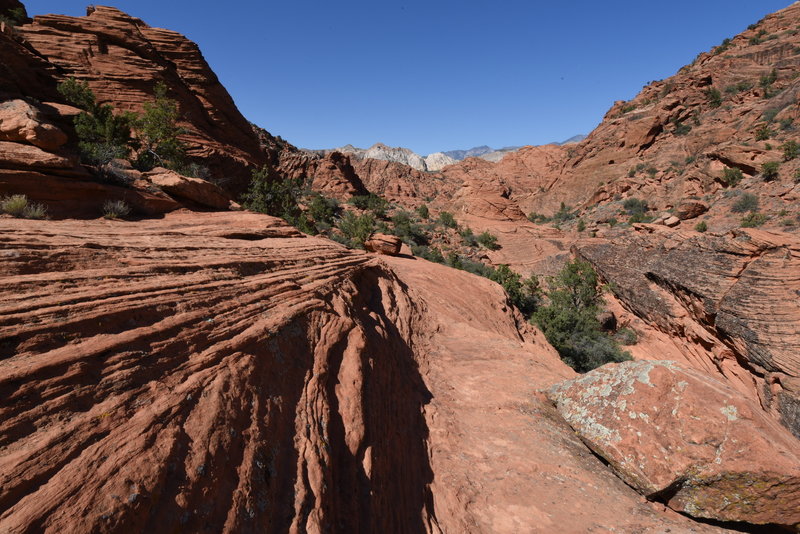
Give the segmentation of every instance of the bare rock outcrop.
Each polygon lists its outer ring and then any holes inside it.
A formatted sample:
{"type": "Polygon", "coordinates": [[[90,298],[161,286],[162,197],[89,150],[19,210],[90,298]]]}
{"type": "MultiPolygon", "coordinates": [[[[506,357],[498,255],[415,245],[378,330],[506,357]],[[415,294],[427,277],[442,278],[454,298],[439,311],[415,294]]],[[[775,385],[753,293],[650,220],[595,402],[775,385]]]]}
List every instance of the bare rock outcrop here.
{"type": "Polygon", "coordinates": [[[560,413],[590,447],[609,462],[622,479],[651,499],[662,501],[677,511],[701,518],[783,526],[789,528],[800,528],[800,441],[766,415],[759,406],[726,384],[696,371],[682,368],[670,361],[639,361],[604,366],[581,377],[555,386],[549,393],[560,413]]]}
{"type": "Polygon", "coordinates": [[[367,251],[386,255],[395,256],[399,254],[403,243],[402,242],[399,237],[380,233],[376,233],[364,242],[364,247],[367,251]]]}
{"type": "Polygon", "coordinates": [[[611,283],[614,297],[629,311],[649,326],[662,333],[680,347],[678,353],[683,362],[703,371],[724,376],[738,389],[776,415],[795,435],[800,436],[800,304],[796,296],[800,290],[800,241],[788,235],[757,230],[739,230],[723,236],[700,235],[694,232],[682,232],[644,224],[638,232],[618,236],[612,240],[580,244],[576,248],[579,255],[591,262],[604,279],[611,283]]]}
{"type": "Polygon", "coordinates": [[[160,168],[156,168],[144,175],[154,185],[174,197],[185,200],[206,207],[223,210],[230,209],[234,204],[230,196],[214,184],[202,179],[184,176],[171,170],[160,168]]]}
{"type": "Polygon", "coordinates": [[[178,212],[156,221],[29,221],[0,218],[0,393],[6,401],[0,405],[0,529],[9,531],[74,532],[265,531],[288,532],[467,532],[484,533],[622,531],[722,532],[647,504],[591,455],[537,390],[574,377],[541,336],[511,308],[502,289],[491,281],[421,260],[351,252],[327,240],[304,236],[275,218],[243,212],[196,213],[178,212]]]}

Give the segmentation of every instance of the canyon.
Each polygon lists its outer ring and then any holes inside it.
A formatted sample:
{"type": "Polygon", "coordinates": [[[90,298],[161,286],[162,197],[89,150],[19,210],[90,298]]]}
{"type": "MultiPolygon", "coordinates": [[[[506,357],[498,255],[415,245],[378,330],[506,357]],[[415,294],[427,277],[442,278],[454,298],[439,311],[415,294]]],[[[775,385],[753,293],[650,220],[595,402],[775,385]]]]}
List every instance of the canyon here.
{"type": "MultiPolygon", "coordinates": [[[[699,57],[671,78],[649,84],[632,101],[616,103],[586,139],[482,154],[440,153],[425,157],[386,145],[308,152],[246,120],[195,44],[176,32],[156,28],[113,7],[91,6],[84,17],[39,15],[0,28],[0,198],[22,195],[48,210],[42,221],[0,214],[0,532],[430,532],[434,533],[601,532],[796,532],[800,526],[800,179],[800,159],[786,155],[799,125],[800,4],[791,5],[699,57]],[[271,182],[297,182],[361,215],[353,199],[382,198],[392,210],[451,215],[458,228],[496,236],[496,246],[469,250],[471,260],[546,279],[574,257],[590,263],[607,288],[602,298],[616,325],[636,332],[629,362],[608,364],[581,376],[563,362],[542,331],[523,316],[501,284],[415,255],[399,237],[373,232],[361,251],[300,231],[282,219],[241,208],[255,169],[268,169],[271,182]],[[205,170],[196,177],[160,166],[146,171],[118,158],[99,166],[81,162],[74,120],[81,112],[56,89],[68,78],[78,79],[118,112],[143,112],[161,83],[180,111],[178,122],[188,158],[205,170]],[[755,195],[762,225],[745,228],[733,205],[746,195],[755,195]],[[102,217],[107,202],[125,202],[136,214],[128,219],[102,217]]],[[[463,253],[451,227],[439,253],[463,253]]],[[[0,14],[25,8],[16,0],[1,0],[0,14]]]]}

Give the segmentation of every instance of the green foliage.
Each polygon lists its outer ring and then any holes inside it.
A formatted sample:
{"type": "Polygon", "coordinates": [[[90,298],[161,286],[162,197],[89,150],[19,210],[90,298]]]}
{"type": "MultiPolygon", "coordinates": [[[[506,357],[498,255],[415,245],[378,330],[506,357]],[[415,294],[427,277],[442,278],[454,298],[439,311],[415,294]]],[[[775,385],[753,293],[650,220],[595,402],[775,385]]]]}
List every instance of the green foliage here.
{"type": "Polygon", "coordinates": [[[47,208],[42,204],[28,204],[23,211],[22,217],[26,219],[39,219],[39,220],[47,218],[47,208]]]}
{"type": "Polygon", "coordinates": [[[372,214],[368,213],[357,215],[350,210],[341,217],[337,223],[337,227],[342,233],[346,239],[348,245],[357,248],[363,248],[365,242],[375,230],[375,220],[372,214]]]}
{"type": "Polygon", "coordinates": [[[771,130],[768,125],[765,124],[761,126],[756,130],[755,137],[756,141],[761,141],[768,140],[774,134],[771,130]]]}
{"type": "Polygon", "coordinates": [[[789,161],[795,159],[800,153],[800,146],[797,142],[793,140],[789,140],[782,145],[780,147],[783,152],[784,161],[789,161]]]}
{"type": "Polygon", "coordinates": [[[727,86],[725,89],[725,93],[730,94],[735,94],[747,91],[753,88],[754,83],[747,81],[742,81],[735,84],[727,86]]]}
{"type": "Polygon", "coordinates": [[[563,223],[576,218],[577,216],[577,210],[573,210],[573,208],[567,205],[563,202],[561,202],[559,210],[554,214],[551,220],[558,224],[563,223]]]}
{"type": "Polygon", "coordinates": [[[350,203],[359,209],[372,211],[375,217],[382,218],[386,216],[386,212],[389,207],[389,202],[385,199],[373,193],[369,193],[368,195],[355,196],[351,198],[350,203]]]}
{"type": "Polygon", "coordinates": [[[782,110],[775,108],[774,108],[766,110],[763,114],[762,117],[765,121],[769,123],[773,122],[778,113],[782,110]]]}
{"type": "Polygon", "coordinates": [[[430,215],[429,210],[429,209],[426,204],[422,204],[417,210],[418,216],[422,219],[428,219],[430,215]]]}
{"type": "Polygon", "coordinates": [[[705,92],[705,95],[708,101],[709,105],[713,108],[717,108],[721,106],[722,102],[722,96],[719,90],[713,87],[709,87],[705,92]]]}
{"type": "Polygon", "coordinates": [[[737,168],[725,168],[723,171],[722,182],[729,187],[733,187],[737,185],[743,178],[743,174],[741,170],[737,168]]]}
{"type": "Polygon", "coordinates": [[[26,195],[13,195],[8,197],[4,197],[0,199],[0,212],[8,214],[18,218],[23,216],[23,214],[28,205],[28,200],[26,195]]]}
{"type": "Polygon", "coordinates": [[[699,232],[703,233],[707,231],[708,227],[706,222],[704,221],[700,221],[695,225],[694,229],[699,232]]]}
{"type": "Polygon", "coordinates": [[[619,328],[614,337],[617,341],[619,343],[622,345],[630,346],[638,343],[638,335],[634,329],[628,328],[619,328]]]}
{"type": "Polygon", "coordinates": [[[616,341],[602,331],[597,316],[601,310],[602,294],[597,274],[589,263],[579,260],[575,260],[566,264],[557,276],[548,279],[549,290],[546,294],[549,303],[538,308],[533,315],[533,321],[541,328],[548,340],[556,349],[565,362],[579,372],[587,372],[605,363],[624,361],[630,359],[630,355],[620,349],[616,341]]]}
{"type": "Polygon", "coordinates": [[[529,316],[534,312],[538,305],[540,296],[540,292],[538,278],[533,276],[527,280],[523,281],[521,275],[511,270],[507,264],[502,264],[490,271],[487,277],[493,281],[501,285],[508,295],[511,301],[525,316],[529,316]]]}
{"type": "Polygon", "coordinates": [[[679,136],[684,136],[691,132],[692,128],[691,126],[682,122],[676,122],[673,131],[674,135],[679,136]]]}
{"type": "Polygon", "coordinates": [[[531,212],[527,217],[530,221],[536,224],[545,223],[550,221],[551,219],[543,214],[539,214],[535,212],[531,212]]]}
{"type": "Polygon", "coordinates": [[[83,110],[74,120],[75,129],[79,140],[79,147],[82,161],[96,165],[103,165],[116,158],[127,158],[134,143],[131,138],[131,127],[134,117],[130,114],[115,115],[112,106],[98,104],[94,94],[86,82],[80,82],[72,77],[58,85],[58,91],[68,102],[83,110]]]}
{"type": "Polygon", "coordinates": [[[333,225],[335,218],[339,211],[338,201],[332,198],[328,198],[318,193],[312,193],[308,201],[307,206],[308,215],[312,218],[315,223],[328,226],[333,225]]]}
{"type": "Polygon", "coordinates": [[[764,214],[756,212],[752,212],[742,218],[741,223],[741,227],[750,228],[759,227],[763,225],[767,220],[767,216],[764,214]]]}
{"type": "Polygon", "coordinates": [[[140,147],[136,163],[136,167],[142,170],[149,170],[156,166],[160,166],[177,170],[185,166],[186,151],[185,146],[177,137],[186,131],[176,125],[180,116],[178,104],[167,96],[167,87],[162,81],[156,85],[154,93],[155,101],[144,103],[144,111],[141,117],[133,121],[133,125],[140,147]]]}
{"type": "Polygon", "coordinates": [[[720,54],[724,52],[729,49],[732,45],[732,40],[729,38],[725,38],[721,44],[714,49],[713,54],[716,55],[720,54]]]}
{"type": "Polygon", "coordinates": [[[20,25],[24,23],[27,18],[27,13],[23,7],[16,8],[11,8],[6,11],[2,14],[0,14],[0,22],[4,22],[8,25],[12,27],[20,25]]]}
{"type": "Polygon", "coordinates": [[[731,209],[732,212],[737,213],[754,212],[758,210],[759,204],[759,200],[756,195],[749,193],[743,193],[733,205],[731,209]]]}
{"type": "Polygon", "coordinates": [[[768,89],[776,82],[778,78],[778,74],[776,69],[773,69],[769,74],[763,75],[760,79],[759,85],[764,89],[768,89]]]}
{"type": "Polygon", "coordinates": [[[582,220],[584,219],[580,219],[578,222],[577,226],[576,228],[578,232],[582,232],[585,231],[586,227],[586,223],[582,220]]]}
{"type": "Polygon", "coordinates": [[[607,221],[609,225],[612,229],[614,227],[618,224],[618,220],[616,218],[612,217],[607,221]]]}
{"type": "Polygon", "coordinates": [[[647,213],[649,209],[647,201],[634,198],[629,198],[624,201],[623,206],[626,212],[630,217],[628,222],[631,224],[636,223],[648,222],[652,221],[652,217],[648,216],[647,213]]]}
{"type": "Polygon", "coordinates": [[[435,247],[431,247],[423,245],[416,246],[412,246],[411,249],[414,256],[422,258],[435,263],[445,263],[445,259],[440,250],[435,247]]]}
{"type": "Polygon", "coordinates": [[[770,181],[778,178],[779,174],[780,162],[773,161],[762,164],[762,176],[765,181],[770,181]]]}
{"type": "Polygon", "coordinates": [[[131,214],[131,207],[125,202],[120,200],[118,201],[113,201],[109,200],[104,203],[103,212],[104,217],[108,219],[123,219],[131,214]]]}
{"type": "Polygon", "coordinates": [[[248,191],[241,196],[242,206],[249,210],[281,218],[305,231],[309,229],[309,224],[298,203],[302,193],[300,180],[286,180],[279,176],[267,165],[259,169],[254,169],[248,191]]]}
{"type": "Polygon", "coordinates": [[[469,247],[478,247],[478,241],[471,228],[465,227],[458,232],[462,238],[465,245],[469,247]]]}
{"type": "Polygon", "coordinates": [[[501,247],[497,244],[497,237],[492,234],[488,231],[485,231],[477,236],[477,242],[482,246],[490,250],[496,250],[501,247]]]}
{"type": "Polygon", "coordinates": [[[394,226],[393,233],[410,246],[417,245],[423,245],[428,244],[428,239],[422,227],[414,222],[410,213],[400,210],[391,219],[394,226]]]}
{"type": "Polygon", "coordinates": [[[796,183],[800,183],[800,169],[797,169],[794,173],[793,178],[794,176],[794,182],[796,183]]]}
{"type": "Polygon", "coordinates": [[[453,215],[448,212],[444,211],[439,214],[439,222],[443,225],[448,228],[456,228],[457,224],[453,215]]]}

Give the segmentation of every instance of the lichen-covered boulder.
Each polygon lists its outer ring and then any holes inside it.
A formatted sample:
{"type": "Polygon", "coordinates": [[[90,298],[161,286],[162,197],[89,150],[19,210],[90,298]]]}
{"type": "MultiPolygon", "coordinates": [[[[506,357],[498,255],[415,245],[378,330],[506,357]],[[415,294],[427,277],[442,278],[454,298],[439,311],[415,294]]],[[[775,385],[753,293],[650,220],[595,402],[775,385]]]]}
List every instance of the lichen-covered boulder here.
{"type": "Polygon", "coordinates": [[[637,361],[604,366],[581,377],[555,385],[548,394],[560,413],[590,448],[608,461],[621,478],[650,499],[662,501],[675,510],[696,517],[757,524],[800,525],[800,442],[754,403],[729,386],[710,377],[666,361],[637,361]]]}

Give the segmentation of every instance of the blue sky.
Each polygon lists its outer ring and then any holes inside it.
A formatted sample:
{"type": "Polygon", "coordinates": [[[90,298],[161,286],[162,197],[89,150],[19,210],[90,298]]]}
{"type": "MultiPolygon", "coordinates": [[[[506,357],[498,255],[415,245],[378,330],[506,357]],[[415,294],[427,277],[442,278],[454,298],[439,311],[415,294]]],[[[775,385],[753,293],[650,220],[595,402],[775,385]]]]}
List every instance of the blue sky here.
{"type": "MultiPolygon", "coordinates": [[[[668,77],[695,57],[768,14],[791,4],[790,0],[675,0],[668,2],[621,0],[560,2],[523,0],[398,0],[283,1],[117,0],[114,5],[154,26],[180,31],[199,44],[206,58],[248,119],[303,148],[326,148],[348,144],[368,146],[376,142],[408,147],[421,154],[486,144],[495,147],[545,143],[592,131],[615,100],[631,99],[648,81],[668,77]]],[[[87,0],[24,0],[30,14],[58,13],[83,16],[87,0]]]]}

